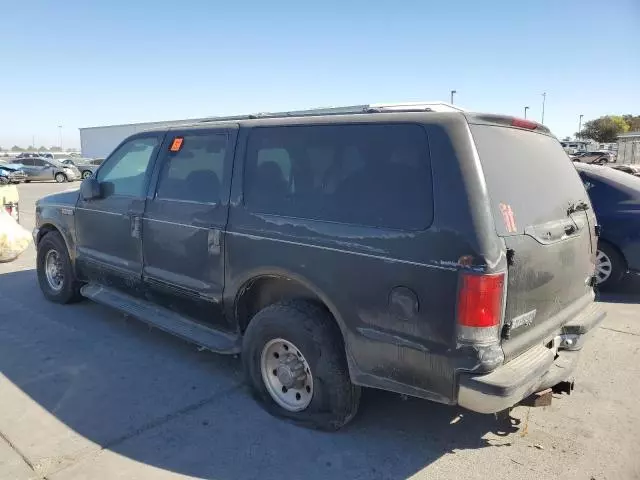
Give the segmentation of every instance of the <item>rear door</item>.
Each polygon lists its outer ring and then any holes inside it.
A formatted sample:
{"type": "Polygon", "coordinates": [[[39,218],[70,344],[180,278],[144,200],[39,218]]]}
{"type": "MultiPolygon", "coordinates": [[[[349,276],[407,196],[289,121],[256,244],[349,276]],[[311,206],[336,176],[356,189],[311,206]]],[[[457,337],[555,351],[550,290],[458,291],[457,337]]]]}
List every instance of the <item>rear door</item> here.
{"type": "Polygon", "coordinates": [[[154,301],[182,315],[223,328],[230,328],[223,319],[221,304],[224,280],[224,231],[227,220],[232,161],[237,129],[229,128],[202,128],[182,131],[173,130],[167,135],[154,176],[156,187],[148,198],[143,219],[143,278],[146,290],[154,301]]]}
{"type": "Polygon", "coordinates": [[[25,157],[25,158],[21,159],[21,163],[24,167],[23,170],[27,175],[29,180],[34,180],[38,179],[40,171],[40,167],[35,166],[35,159],[25,157]]]}
{"type": "Polygon", "coordinates": [[[550,135],[520,128],[483,124],[471,124],[470,126],[485,176],[498,235],[505,241],[509,261],[505,321],[509,335],[502,343],[508,360],[545,337],[567,320],[568,312],[588,303],[592,290],[591,283],[594,272],[595,219],[588,196],[572,163],[557,140],[550,135]]]}

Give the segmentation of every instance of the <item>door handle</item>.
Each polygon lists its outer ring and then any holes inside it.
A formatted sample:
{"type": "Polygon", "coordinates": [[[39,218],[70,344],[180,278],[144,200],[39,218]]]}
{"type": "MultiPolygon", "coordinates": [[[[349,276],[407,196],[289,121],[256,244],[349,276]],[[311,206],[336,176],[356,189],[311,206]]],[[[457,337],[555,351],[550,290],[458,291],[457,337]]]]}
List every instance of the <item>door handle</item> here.
{"type": "Polygon", "coordinates": [[[215,255],[219,255],[221,252],[221,230],[216,228],[217,229],[210,229],[208,232],[208,248],[209,254],[215,255]]]}
{"type": "Polygon", "coordinates": [[[141,218],[139,215],[131,214],[126,215],[130,218],[131,236],[134,238],[138,238],[138,240],[141,236],[141,218]]]}

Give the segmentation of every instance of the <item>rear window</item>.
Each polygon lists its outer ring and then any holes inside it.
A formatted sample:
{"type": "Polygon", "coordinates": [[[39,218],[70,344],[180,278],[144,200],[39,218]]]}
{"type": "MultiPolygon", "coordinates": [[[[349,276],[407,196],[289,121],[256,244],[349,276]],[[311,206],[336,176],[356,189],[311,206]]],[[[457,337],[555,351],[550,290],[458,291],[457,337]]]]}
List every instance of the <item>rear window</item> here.
{"type": "Polygon", "coordinates": [[[497,230],[499,235],[522,234],[527,227],[566,217],[568,205],[581,200],[588,200],[584,187],[571,161],[557,140],[547,135],[514,128],[480,125],[470,125],[471,130],[485,175],[497,230]]]}

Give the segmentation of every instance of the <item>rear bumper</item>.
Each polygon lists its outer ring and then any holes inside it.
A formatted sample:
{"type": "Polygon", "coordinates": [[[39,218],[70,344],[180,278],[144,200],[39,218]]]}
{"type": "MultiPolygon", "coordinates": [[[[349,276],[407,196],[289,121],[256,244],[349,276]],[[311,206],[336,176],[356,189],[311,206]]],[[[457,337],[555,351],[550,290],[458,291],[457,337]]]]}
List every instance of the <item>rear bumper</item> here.
{"type": "Polygon", "coordinates": [[[602,322],[606,314],[600,305],[594,303],[561,329],[554,338],[554,349],[543,345],[537,345],[488,374],[476,375],[469,373],[460,373],[458,383],[458,404],[467,409],[482,413],[495,413],[512,407],[533,393],[549,388],[571,377],[576,367],[579,351],[583,346],[586,334],[602,322]]]}

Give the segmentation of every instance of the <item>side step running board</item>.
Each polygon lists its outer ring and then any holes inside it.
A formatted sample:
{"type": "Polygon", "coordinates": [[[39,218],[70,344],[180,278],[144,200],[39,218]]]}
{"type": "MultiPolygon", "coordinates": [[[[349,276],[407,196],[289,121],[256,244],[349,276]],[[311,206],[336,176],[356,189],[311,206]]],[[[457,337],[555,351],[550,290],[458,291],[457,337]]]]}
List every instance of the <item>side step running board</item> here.
{"type": "Polygon", "coordinates": [[[135,298],[116,290],[96,284],[87,284],[81,288],[81,294],[85,297],[128,314],[164,331],[218,353],[231,354],[239,353],[241,349],[241,337],[214,329],[188,319],[164,308],[147,301],[135,298]]]}

